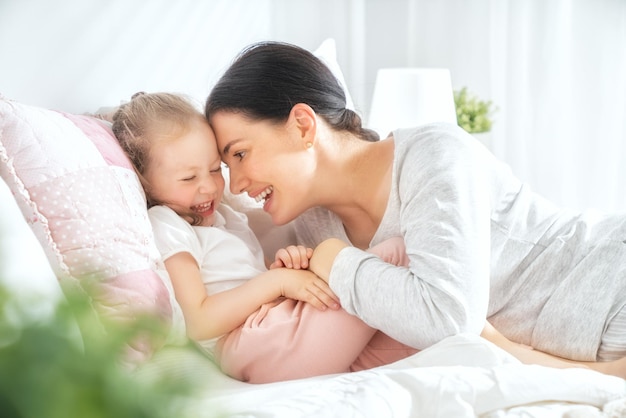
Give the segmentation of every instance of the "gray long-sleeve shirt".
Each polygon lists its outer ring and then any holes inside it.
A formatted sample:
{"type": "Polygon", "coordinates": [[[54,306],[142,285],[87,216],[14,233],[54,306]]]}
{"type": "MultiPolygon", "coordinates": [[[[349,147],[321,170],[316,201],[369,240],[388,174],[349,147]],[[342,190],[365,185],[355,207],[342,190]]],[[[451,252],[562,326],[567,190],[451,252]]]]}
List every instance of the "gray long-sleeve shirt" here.
{"type": "MultiPolygon", "coordinates": [[[[368,324],[407,344],[422,349],[449,335],[460,332],[480,332],[486,318],[509,338],[548,352],[580,360],[594,360],[606,322],[626,303],[626,215],[609,216],[569,211],[559,208],[531,191],[529,187],[514,176],[507,165],[499,161],[480,144],[457,126],[446,124],[431,124],[394,132],[395,151],[391,190],[385,214],[370,246],[394,236],[403,236],[410,261],[409,268],[392,266],[366,252],[350,247],[340,252],[331,270],[330,284],[346,310],[360,317],[368,324]]],[[[296,228],[299,242],[313,247],[327,237],[337,237],[349,242],[340,219],[325,208],[313,208],[297,219],[296,228]]]]}

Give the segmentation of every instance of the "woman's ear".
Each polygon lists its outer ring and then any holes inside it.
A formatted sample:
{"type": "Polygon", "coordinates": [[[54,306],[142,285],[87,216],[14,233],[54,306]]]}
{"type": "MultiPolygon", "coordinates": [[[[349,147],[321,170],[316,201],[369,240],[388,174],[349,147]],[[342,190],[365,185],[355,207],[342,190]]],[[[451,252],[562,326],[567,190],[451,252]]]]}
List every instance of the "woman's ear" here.
{"type": "Polygon", "coordinates": [[[317,120],[315,111],[308,105],[303,103],[298,103],[292,107],[289,117],[292,122],[292,124],[298,131],[305,147],[310,149],[315,141],[317,120]]]}

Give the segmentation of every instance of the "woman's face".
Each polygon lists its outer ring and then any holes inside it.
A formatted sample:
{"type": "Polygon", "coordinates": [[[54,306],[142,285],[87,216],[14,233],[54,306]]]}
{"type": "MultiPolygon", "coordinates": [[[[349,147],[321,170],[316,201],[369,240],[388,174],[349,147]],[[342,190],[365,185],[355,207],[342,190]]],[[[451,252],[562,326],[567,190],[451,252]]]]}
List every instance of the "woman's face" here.
{"type": "Polygon", "coordinates": [[[263,201],[263,209],[271,215],[274,224],[281,225],[292,220],[309,207],[311,199],[308,192],[314,171],[314,161],[312,150],[307,148],[302,136],[291,118],[287,122],[276,124],[266,121],[254,121],[238,113],[221,111],[211,116],[211,123],[217,139],[218,148],[224,162],[230,167],[230,191],[236,194],[244,192],[258,201],[263,201]]]}
{"type": "Polygon", "coordinates": [[[183,131],[170,138],[157,141],[150,152],[150,161],[144,175],[150,186],[150,190],[153,197],[167,205],[180,214],[187,212],[192,212],[202,217],[202,226],[212,226],[215,221],[215,212],[221,201],[224,188],[224,179],[221,172],[221,160],[216,147],[214,135],[208,124],[200,118],[183,131]]]}

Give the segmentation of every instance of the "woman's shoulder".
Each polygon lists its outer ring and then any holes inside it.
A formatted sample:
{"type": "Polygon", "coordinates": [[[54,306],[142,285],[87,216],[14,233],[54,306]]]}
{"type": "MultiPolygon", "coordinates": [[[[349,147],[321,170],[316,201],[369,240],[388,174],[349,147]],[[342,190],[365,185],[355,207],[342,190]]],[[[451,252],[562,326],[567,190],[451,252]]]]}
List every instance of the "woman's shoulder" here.
{"type": "Polygon", "coordinates": [[[458,126],[447,123],[432,123],[413,128],[397,129],[394,133],[395,153],[395,160],[399,163],[406,161],[414,165],[427,166],[441,162],[450,163],[461,158],[470,158],[475,140],[466,132],[458,126]]]}
{"type": "Polygon", "coordinates": [[[397,148],[406,149],[421,147],[438,148],[452,148],[467,145],[472,142],[472,136],[457,125],[443,122],[420,125],[418,127],[398,129],[393,132],[397,148]]]}
{"type": "Polygon", "coordinates": [[[492,164],[488,151],[482,144],[461,128],[455,125],[447,123],[433,123],[410,129],[401,129],[394,131],[395,150],[394,154],[395,164],[396,180],[400,185],[402,190],[413,190],[422,188],[425,184],[446,183],[454,182],[459,179],[488,169],[492,164]]]}
{"type": "Polygon", "coordinates": [[[394,132],[395,146],[395,161],[401,163],[405,161],[423,166],[441,165],[442,170],[446,165],[451,168],[459,164],[464,165],[472,165],[489,166],[493,164],[494,157],[482,143],[457,125],[443,122],[423,125],[413,129],[400,129],[394,132]]]}

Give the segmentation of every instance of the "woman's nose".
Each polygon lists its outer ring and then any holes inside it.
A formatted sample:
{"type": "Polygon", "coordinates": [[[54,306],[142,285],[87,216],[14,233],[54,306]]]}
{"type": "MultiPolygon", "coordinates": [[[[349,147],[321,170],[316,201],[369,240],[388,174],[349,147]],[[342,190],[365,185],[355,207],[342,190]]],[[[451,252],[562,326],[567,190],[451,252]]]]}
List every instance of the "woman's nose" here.
{"type": "Polygon", "coordinates": [[[237,170],[233,170],[229,167],[229,182],[230,190],[232,194],[239,194],[245,191],[245,189],[247,186],[245,179],[237,170]]]}

